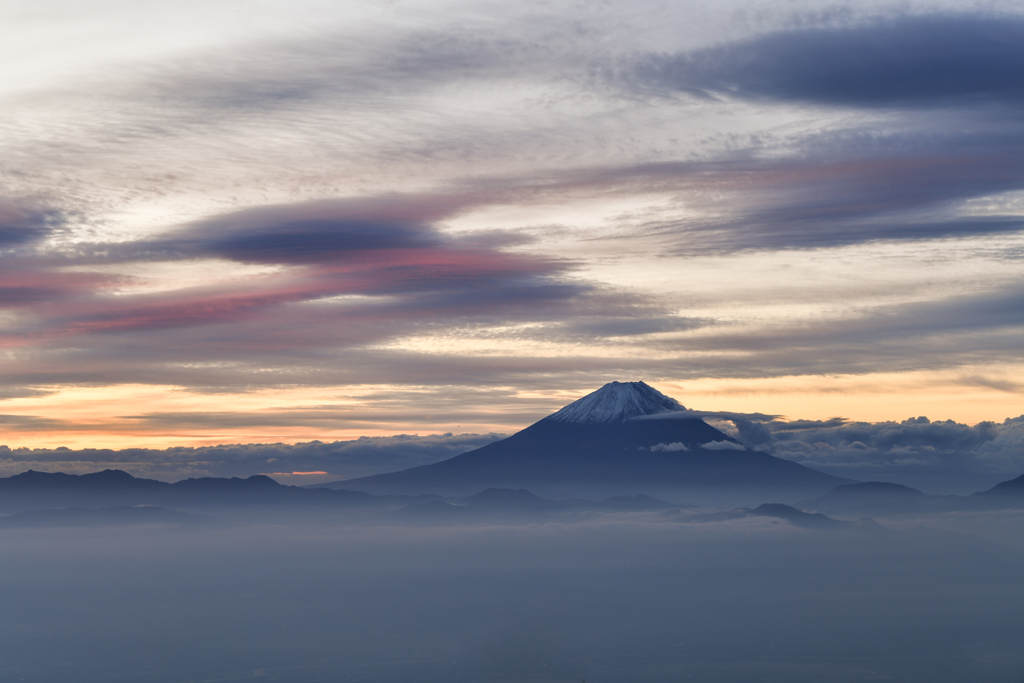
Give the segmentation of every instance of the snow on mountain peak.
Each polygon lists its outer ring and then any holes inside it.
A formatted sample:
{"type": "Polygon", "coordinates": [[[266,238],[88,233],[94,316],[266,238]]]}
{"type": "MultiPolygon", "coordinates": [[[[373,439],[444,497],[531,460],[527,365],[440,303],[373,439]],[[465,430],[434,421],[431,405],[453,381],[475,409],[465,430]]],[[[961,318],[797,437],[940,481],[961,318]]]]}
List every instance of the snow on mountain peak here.
{"type": "Polygon", "coordinates": [[[546,419],[577,424],[592,424],[620,422],[636,417],[675,411],[686,410],[678,401],[663,394],[642,382],[612,382],[553,413],[546,419]]]}

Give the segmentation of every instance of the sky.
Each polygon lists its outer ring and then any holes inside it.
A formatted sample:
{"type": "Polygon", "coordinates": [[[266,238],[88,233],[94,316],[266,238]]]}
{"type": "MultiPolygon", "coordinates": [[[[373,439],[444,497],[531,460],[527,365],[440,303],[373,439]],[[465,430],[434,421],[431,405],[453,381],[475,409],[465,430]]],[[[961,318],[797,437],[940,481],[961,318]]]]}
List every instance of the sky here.
{"type": "Polygon", "coordinates": [[[10,447],[0,469],[56,458],[54,449],[187,448],[419,435],[449,450],[448,436],[512,433],[609,381],[646,381],[691,409],[758,413],[788,420],[901,425],[920,416],[974,430],[991,421],[1020,443],[1013,419],[1024,413],[1024,126],[1024,13],[1012,2],[551,2],[93,1],[0,4],[0,281],[0,441],[10,447]],[[46,459],[14,454],[19,449],[48,449],[46,459]]]}

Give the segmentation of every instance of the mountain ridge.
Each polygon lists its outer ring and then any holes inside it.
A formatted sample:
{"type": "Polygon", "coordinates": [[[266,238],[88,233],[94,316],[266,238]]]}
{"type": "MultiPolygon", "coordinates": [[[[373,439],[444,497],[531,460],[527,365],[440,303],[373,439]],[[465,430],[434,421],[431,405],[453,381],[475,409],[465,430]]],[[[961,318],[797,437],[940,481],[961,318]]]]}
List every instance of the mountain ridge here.
{"type": "Polygon", "coordinates": [[[670,500],[690,502],[699,499],[733,503],[763,502],[763,497],[795,500],[821,494],[850,480],[821,473],[797,463],[743,447],[736,439],[709,425],[677,401],[640,382],[611,382],[509,437],[437,463],[340,482],[345,488],[369,493],[467,495],[486,488],[526,489],[545,497],[604,497],[642,493],[670,500]],[[733,444],[734,448],[702,448],[710,443],[733,444]],[[671,419],[643,419],[676,413],[671,419]]]}

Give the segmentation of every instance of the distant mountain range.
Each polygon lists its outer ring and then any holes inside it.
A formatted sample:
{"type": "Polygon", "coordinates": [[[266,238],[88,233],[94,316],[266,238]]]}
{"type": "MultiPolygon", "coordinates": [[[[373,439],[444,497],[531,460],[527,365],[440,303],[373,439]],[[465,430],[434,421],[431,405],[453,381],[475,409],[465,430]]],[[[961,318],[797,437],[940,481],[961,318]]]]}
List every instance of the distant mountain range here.
{"type": "Polygon", "coordinates": [[[1024,476],[970,496],[931,496],[901,485],[873,482],[842,485],[817,498],[792,506],[775,503],[703,514],[694,506],[680,506],[642,494],[595,500],[580,499],[558,500],[544,499],[525,489],[490,488],[473,495],[462,497],[373,495],[361,492],[291,487],[260,476],[243,479],[190,479],[173,484],[137,478],[116,469],[84,475],[28,472],[0,480],[0,512],[0,529],[13,528],[107,526],[146,524],[196,525],[214,520],[197,512],[247,511],[246,515],[261,511],[301,510],[319,516],[332,511],[358,511],[375,519],[430,524],[452,524],[486,522],[528,522],[555,518],[568,521],[590,513],[662,513],[667,521],[721,521],[760,516],[778,518],[796,526],[817,529],[869,528],[874,523],[857,519],[856,524],[834,520],[822,513],[857,518],[939,512],[1024,508],[1024,476]],[[156,505],[181,507],[195,512],[189,513],[156,505]]]}
{"type": "Polygon", "coordinates": [[[719,522],[754,517],[761,517],[777,519],[801,528],[825,531],[875,531],[883,529],[876,522],[866,517],[853,521],[843,521],[831,518],[821,513],[810,513],[784,504],[774,503],[765,503],[753,509],[741,508],[721,512],[701,513],[688,513],[680,510],[667,512],[680,521],[699,523],[704,522],[719,522]]]}
{"type": "Polygon", "coordinates": [[[643,493],[676,501],[711,503],[755,503],[767,500],[795,500],[821,494],[848,481],[747,447],[709,424],[674,400],[642,382],[612,382],[510,437],[444,461],[397,472],[342,481],[326,485],[378,494],[413,494],[468,495],[489,487],[524,488],[547,497],[602,497],[643,493]]]}
{"type": "Polygon", "coordinates": [[[307,490],[290,486],[284,486],[267,476],[255,475],[248,478],[192,478],[173,483],[137,478],[123,471],[109,469],[100,472],[78,475],[29,471],[0,480],[0,513],[42,508],[107,508],[144,505],[203,510],[224,507],[253,506],[324,506],[408,503],[415,499],[408,497],[393,498],[373,496],[360,492],[332,490],[307,490]]]}
{"type": "MultiPolygon", "coordinates": [[[[156,508],[207,511],[232,508],[332,510],[359,509],[422,517],[465,519],[483,515],[591,511],[658,510],[687,503],[757,512],[759,504],[799,501],[794,507],[810,514],[825,513],[851,517],[1024,507],[1024,475],[970,496],[931,496],[903,485],[880,482],[852,482],[746,447],[643,382],[610,383],[510,437],[435,464],[396,472],[308,487],[285,486],[264,475],[241,478],[194,478],[172,483],[136,478],[123,471],[109,470],[81,475],[29,471],[0,480],[0,515],[40,509],[52,512],[0,522],[8,526],[52,520],[62,523],[172,518],[174,510],[159,512],[156,508]],[[137,506],[154,506],[147,510],[131,511],[137,506]]],[[[808,524],[816,524],[815,517],[792,517],[808,524]]]]}
{"type": "Polygon", "coordinates": [[[942,512],[990,510],[1004,508],[1024,508],[1024,475],[1015,479],[1001,483],[990,489],[967,496],[949,495],[928,495],[919,490],[897,484],[881,482],[862,482],[840,486],[819,497],[798,503],[799,508],[847,516],[866,515],[894,515],[942,512]]]}

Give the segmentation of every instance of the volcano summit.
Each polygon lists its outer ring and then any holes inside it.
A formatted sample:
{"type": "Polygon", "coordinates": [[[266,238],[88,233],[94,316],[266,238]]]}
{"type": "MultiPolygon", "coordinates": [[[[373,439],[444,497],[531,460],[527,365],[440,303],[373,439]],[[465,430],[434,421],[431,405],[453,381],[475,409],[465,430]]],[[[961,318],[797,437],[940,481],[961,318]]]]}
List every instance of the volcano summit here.
{"type": "Polygon", "coordinates": [[[751,451],[726,434],[711,426],[676,401],[642,382],[611,382],[510,437],[440,462],[402,471],[337,482],[337,487],[371,493],[469,495],[491,487],[526,489],[545,497],[596,497],[643,494],[675,500],[737,504],[758,503],[768,500],[796,500],[822,494],[850,480],[828,475],[760,451],[751,451]]]}

